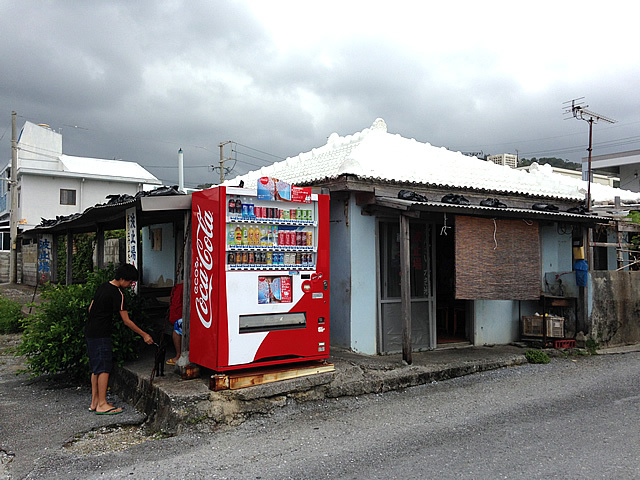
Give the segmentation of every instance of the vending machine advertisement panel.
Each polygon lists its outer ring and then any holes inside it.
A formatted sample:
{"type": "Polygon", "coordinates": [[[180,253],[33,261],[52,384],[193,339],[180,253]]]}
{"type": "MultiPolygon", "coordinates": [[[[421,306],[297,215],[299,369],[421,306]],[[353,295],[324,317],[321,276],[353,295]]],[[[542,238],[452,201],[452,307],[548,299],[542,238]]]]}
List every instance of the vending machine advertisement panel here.
{"type": "Polygon", "coordinates": [[[329,195],[312,194],[311,189],[295,187],[271,178],[262,178],[256,189],[229,187],[215,187],[192,194],[192,268],[190,334],[190,361],[216,371],[224,371],[266,365],[280,364],[329,358],[329,195]]]}

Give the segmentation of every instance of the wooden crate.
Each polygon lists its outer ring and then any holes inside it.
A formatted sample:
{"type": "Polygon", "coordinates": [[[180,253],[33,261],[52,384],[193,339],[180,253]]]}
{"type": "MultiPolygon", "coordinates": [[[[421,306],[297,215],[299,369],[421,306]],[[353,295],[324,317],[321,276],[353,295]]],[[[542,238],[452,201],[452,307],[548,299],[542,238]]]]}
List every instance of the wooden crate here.
{"type": "Polygon", "coordinates": [[[562,317],[549,315],[545,317],[539,316],[522,316],[522,335],[529,337],[543,337],[543,318],[545,318],[547,323],[546,326],[546,336],[550,338],[564,338],[564,318],[562,317]]]}

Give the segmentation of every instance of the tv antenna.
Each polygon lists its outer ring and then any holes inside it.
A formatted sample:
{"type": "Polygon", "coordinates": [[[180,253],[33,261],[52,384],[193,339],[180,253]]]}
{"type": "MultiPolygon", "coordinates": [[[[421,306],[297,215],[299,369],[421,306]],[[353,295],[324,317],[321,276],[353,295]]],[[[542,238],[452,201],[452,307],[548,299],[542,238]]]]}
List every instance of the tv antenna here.
{"type": "MultiPolygon", "coordinates": [[[[590,195],[592,176],[592,134],[593,124],[601,121],[612,124],[617,122],[616,120],[594,112],[588,109],[589,105],[585,105],[583,101],[585,97],[581,97],[563,103],[565,109],[564,113],[572,116],[577,119],[586,121],[589,125],[589,142],[587,150],[588,152],[588,173],[587,177],[588,185],[586,203],[587,211],[591,211],[591,193],[590,195]]],[[[564,119],[572,118],[569,116],[564,119]]]]}

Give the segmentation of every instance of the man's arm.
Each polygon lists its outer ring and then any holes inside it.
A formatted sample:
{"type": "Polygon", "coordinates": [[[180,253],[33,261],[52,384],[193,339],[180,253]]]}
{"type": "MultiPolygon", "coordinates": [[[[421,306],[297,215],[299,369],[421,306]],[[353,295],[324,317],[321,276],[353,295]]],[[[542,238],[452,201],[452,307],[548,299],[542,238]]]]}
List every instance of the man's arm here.
{"type": "Polygon", "coordinates": [[[148,344],[153,344],[154,342],[152,337],[136,325],[130,318],[126,310],[121,310],[120,315],[125,325],[143,338],[144,342],[148,344]]]}

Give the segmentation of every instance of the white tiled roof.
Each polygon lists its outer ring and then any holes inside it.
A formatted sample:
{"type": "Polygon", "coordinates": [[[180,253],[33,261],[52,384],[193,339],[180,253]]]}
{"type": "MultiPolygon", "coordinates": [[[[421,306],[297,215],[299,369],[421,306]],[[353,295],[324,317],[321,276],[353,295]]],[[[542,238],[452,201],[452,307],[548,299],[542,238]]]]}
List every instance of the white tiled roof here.
{"type": "MultiPolygon", "coordinates": [[[[242,179],[246,188],[255,188],[257,180],[264,176],[273,177],[292,184],[308,184],[349,174],[363,178],[384,181],[411,182],[429,185],[440,185],[460,190],[481,189],[498,192],[580,200],[585,198],[587,182],[554,173],[549,166],[533,166],[529,172],[495,164],[462,154],[387,132],[386,122],[378,117],[371,127],[354,134],[342,137],[335,133],[330,135],[326,145],[226,181],[224,185],[236,185],[242,179]]],[[[603,185],[591,184],[591,198],[598,202],[612,202],[615,196],[620,196],[623,201],[638,201],[640,194],[603,185]]]]}
{"type": "Polygon", "coordinates": [[[137,163],[118,160],[112,160],[64,155],[59,156],[63,171],[94,176],[107,176],[134,182],[140,182],[154,184],[161,184],[161,182],[153,175],[137,163]]]}

